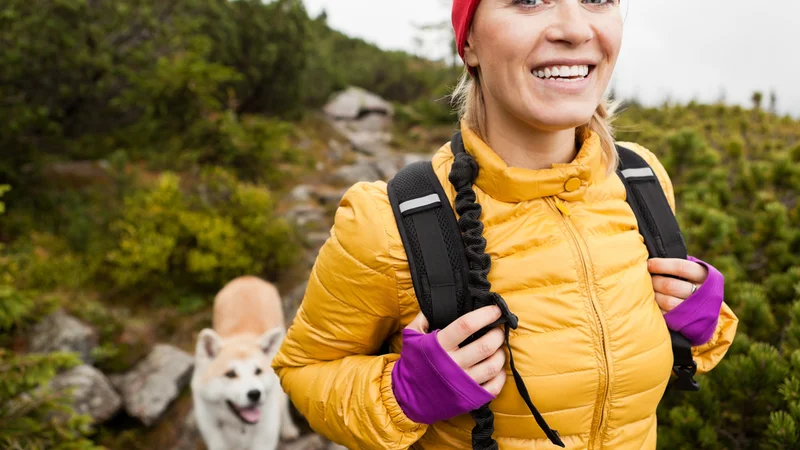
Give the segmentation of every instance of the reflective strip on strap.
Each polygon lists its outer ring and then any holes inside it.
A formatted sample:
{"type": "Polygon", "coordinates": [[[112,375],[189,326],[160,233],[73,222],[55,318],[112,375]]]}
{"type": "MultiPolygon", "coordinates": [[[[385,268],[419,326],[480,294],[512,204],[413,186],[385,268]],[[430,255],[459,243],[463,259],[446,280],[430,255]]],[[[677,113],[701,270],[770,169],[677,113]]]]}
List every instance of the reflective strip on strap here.
{"type": "Polygon", "coordinates": [[[401,213],[403,213],[409,210],[433,204],[437,204],[441,202],[437,194],[431,194],[426,196],[409,200],[399,204],[399,209],[401,213]]]}
{"type": "Polygon", "coordinates": [[[654,173],[651,168],[647,167],[643,168],[627,169],[622,171],[622,175],[626,178],[628,178],[655,177],[654,173]]]}

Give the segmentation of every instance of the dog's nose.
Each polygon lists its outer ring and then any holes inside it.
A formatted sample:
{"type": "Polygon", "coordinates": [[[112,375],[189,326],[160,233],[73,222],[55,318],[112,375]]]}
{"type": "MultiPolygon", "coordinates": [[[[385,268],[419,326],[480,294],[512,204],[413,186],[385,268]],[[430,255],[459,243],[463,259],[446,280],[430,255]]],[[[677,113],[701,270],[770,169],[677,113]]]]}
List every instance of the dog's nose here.
{"type": "Polygon", "coordinates": [[[261,395],[261,391],[259,390],[249,390],[247,394],[248,398],[253,402],[258,401],[261,395]]]}

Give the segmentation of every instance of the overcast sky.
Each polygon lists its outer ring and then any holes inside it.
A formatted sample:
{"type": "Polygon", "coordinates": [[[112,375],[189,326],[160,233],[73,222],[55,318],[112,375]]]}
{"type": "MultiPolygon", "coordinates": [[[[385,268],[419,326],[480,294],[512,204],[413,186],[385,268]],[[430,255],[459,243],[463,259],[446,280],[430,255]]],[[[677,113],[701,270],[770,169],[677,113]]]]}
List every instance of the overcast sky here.
{"type": "MultiPolygon", "coordinates": [[[[612,83],[621,97],[635,96],[646,104],[658,104],[669,96],[672,100],[714,102],[724,93],[727,102],[748,105],[755,89],[763,91],[767,100],[772,89],[778,94],[778,111],[800,117],[800,26],[800,0],[630,0],[626,18],[622,50],[612,83]]],[[[446,42],[431,35],[421,47],[415,39],[422,36],[413,25],[448,21],[450,16],[448,2],[436,0],[405,0],[400,2],[381,0],[304,0],[312,17],[326,9],[330,26],[352,36],[360,37],[385,49],[400,49],[435,58],[446,56],[446,42]]]]}

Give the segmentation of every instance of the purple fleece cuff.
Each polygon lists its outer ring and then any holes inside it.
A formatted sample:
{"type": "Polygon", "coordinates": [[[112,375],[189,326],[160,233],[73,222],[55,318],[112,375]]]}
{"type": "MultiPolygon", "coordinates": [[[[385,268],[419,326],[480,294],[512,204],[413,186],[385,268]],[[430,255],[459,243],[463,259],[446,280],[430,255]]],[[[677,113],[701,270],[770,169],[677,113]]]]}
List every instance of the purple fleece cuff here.
{"type": "Polygon", "coordinates": [[[470,412],[496,398],[471,378],[466,373],[447,353],[440,345],[437,338],[438,330],[428,334],[422,334],[410,329],[403,329],[403,345],[400,358],[395,364],[392,374],[393,392],[398,403],[408,418],[415,422],[423,424],[431,424],[470,412]]]}
{"type": "Polygon", "coordinates": [[[715,268],[709,264],[690,256],[686,259],[702,265],[708,269],[708,277],[698,290],[678,306],[664,316],[669,329],[680,332],[695,346],[703,345],[711,339],[718,323],[721,308],[724,298],[724,276],[715,268]]]}

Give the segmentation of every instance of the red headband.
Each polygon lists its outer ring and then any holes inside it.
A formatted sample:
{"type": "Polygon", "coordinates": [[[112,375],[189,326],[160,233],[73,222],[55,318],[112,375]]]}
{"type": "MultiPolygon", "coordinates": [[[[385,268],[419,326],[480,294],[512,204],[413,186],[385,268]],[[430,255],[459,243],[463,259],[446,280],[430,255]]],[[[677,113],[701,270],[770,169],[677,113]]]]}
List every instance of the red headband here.
{"type": "Polygon", "coordinates": [[[453,0],[452,21],[455,33],[457,48],[459,55],[464,59],[464,48],[468,35],[471,23],[480,0],[453,0]]]}

